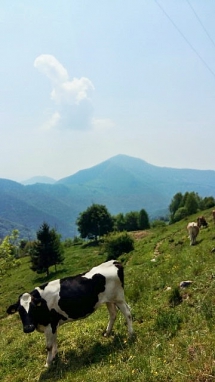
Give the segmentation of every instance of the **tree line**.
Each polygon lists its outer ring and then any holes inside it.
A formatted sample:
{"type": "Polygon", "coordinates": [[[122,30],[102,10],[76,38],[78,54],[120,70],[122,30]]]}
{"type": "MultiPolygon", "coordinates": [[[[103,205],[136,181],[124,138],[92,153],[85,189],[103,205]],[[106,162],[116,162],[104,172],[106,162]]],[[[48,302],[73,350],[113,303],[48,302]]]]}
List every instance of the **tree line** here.
{"type": "Polygon", "coordinates": [[[123,214],[123,213],[113,216],[112,217],[105,205],[93,204],[84,211],[85,212],[80,213],[77,220],[77,224],[78,230],[82,238],[94,238],[95,240],[99,237],[110,232],[114,232],[131,231],[142,230],[150,228],[149,218],[147,213],[143,208],[139,211],[133,211],[123,214]]]}
{"type": "MultiPolygon", "coordinates": [[[[133,249],[133,241],[127,232],[149,229],[150,227],[149,218],[147,213],[143,208],[139,211],[131,211],[124,214],[122,213],[112,216],[109,212],[105,205],[93,204],[84,211],[79,214],[76,222],[78,230],[82,239],[92,239],[96,241],[101,237],[105,237],[104,241],[108,258],[118,257],[120,254],[128,252],[133,249]]],[[[64,260],[64,247],[61,240],[61,236],[54,228],[50,228],[48,224],[44,222],[36,233],[36,240],[32,241],[23,240],[19,240],[19,231],[15,230],[0,242],[0,276],[6,272],[13,266],[19,265],[19,257],[27,253],[30,257],[32,270],[38,273],[46,273],[49,277],[49,268],[55,265],[55,271],[58,264],[62,264],[64,260]]],[[[215,207],[215,200],[212,196],[201,198],[196,192],[187,192],[184,194],[178,191],[173,197],[169,206],[169,223],[171,224],[199,211],[210,208],[215,207]]]]}
{"type": "Polygon", "coordinates": [[[173,197],[169,206],[170,216],[170,223],[174,223],[181,220],[186,217],[193,214],[206,209],[213,208],[215,205],[215,200],[213,196],[205,197],[203,198],[198,195],[198,193],[194,192],[185,192],[185,194],[178,192],[173,197]]]}
{"type": "MultiPolygon", "coordinates": [[[[143,209],[139,212],[133,212],[112,216],[104,205],[93,204],[85,211],[79,214],[77,221],[78,230],[82,239],[94,239],[96,242],[98,238],[115,231],[112,241],[109,239],[106,240],[106,250],[109,257],[117,257],[123,252],[127,252],[133,249],[133,241],[124,231],[146,229],[150,227],[147,213],[143,209]],[[124,232],[121,236],[115,233],[124,232]]],[[[55,265],[55,271],[58,264],[62,264],[64,260],[64,246],[61,240],[61,236],[54,228],[50,228],[45,221],[40,227],[36,233],[36,240],[32,241],[23,240],[19,240],[19,231],[15,230],[9,235],[4,238],[0,244],[0,277],[13,266],[19,265],[18,258],[26,254],[30,256],[31,264],[30,268],[37,273],[46,273],[47,277],[49,276],[49,268],[55,265]]]]}

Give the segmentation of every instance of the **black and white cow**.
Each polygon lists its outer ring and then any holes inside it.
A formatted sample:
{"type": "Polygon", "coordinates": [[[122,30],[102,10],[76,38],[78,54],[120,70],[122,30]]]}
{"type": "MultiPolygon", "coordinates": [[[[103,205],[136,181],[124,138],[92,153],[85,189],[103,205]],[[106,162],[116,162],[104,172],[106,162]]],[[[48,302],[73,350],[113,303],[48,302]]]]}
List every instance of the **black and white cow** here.
{"type": "Polygon", "coordinates": [[[126,320],[130,337],[133,333],[131,312],[125,300],[124,291],[124,273],[122,264],[117,261],[111,260],[93,268],[88,272],[71,277],[55,280],[35,288],[31,293],[25,293],[21,295],[16,303],[10,306],[7,310],[7,314],[12,314],[18,311],[23,325],[23,329],[25,333],[30,333],[36,330],[45,334],[46,339],[47,355],[46,366],[50,365],[57,352],[57,327],[68,322],[84,318],[93,313],[101,304],[106,303],[109,314],[109,321],[106,329],[105,336],[110,334],[116,317],[117,307],[121,311],[126,320]]]}

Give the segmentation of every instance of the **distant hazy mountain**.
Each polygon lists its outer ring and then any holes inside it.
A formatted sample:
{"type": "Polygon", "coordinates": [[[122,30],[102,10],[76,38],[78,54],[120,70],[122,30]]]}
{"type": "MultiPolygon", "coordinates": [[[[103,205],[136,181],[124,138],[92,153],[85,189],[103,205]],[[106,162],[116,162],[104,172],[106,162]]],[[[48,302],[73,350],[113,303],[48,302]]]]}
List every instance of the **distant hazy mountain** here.
{"type": "Polygon", "coordinates": [[[56,180],[52,178],[45,176],[36,176],[34,177],[33,177],[29,179],[22,181],[21,184],[26,185],[30,185],[38,183],[53,184],[57,181],[56,180]]]}
{"type": "Polygon", "coordinates": [[[93,203],[102,204],[106,206],[111,214],[124,213],[131,211],[138,211],[144,208],[152,219],[168,214],[168,207],[173,196],[178,192],[197,192],[201,197],[208,196],[215,196],[215,171],[184,169],[177,169],[154,166],[140,159],[122,155],[118,155],[91,168],[82,170],[71,176],[61,179],[53,184],[47,184],[39,182],[31,185],[25,185],[5,179],[0,179],[0,236],[2,236],[1,227],[7,226],[17,228],[18,226],[26,228],[26,238],[37,231],[40,225],[45,221],[52,227],[62,234],[63,238],[77,236],[76,223],[77,216],[93,203]]]}

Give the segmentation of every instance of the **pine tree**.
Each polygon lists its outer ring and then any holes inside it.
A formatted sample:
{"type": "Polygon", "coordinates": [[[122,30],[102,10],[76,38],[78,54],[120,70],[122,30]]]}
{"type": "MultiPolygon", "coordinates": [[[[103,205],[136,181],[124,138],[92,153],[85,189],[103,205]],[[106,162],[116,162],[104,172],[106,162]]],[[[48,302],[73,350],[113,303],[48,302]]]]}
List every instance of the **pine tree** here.
{"type": "Polygon", "coordinates": [[[150,227],[149,218],[147,212],[143,209],[141,209],[139,213],[139,228],[140,230],[149,229],[150,227]]]}
{"type": "Polygon", "coordinates": [[[39,230],[37,232],[37,240],[34,244],[30,254],[31,258],[31,264],[32,262],[31,269],[36,272],[39,273],[47,272],[47,278],[49,275],[49,267],[55,265],[55,270],[57,264],[61,264],[64,260],[63,253],[63,248],[60,241],[60,236],[55,229],[51,229],[47,223],[43,223],[39,230]]]}

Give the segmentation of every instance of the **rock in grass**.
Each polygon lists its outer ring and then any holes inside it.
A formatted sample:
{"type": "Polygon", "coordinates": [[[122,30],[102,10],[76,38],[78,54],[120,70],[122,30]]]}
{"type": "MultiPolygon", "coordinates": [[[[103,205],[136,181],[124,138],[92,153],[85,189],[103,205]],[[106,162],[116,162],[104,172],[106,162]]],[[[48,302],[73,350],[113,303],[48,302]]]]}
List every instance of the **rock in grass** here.
{"type": "Polygon", "coordinates": [[[192,281],[188,280],[186,281],[184,281],[180,282],[180,288],[185,288],[191,285],[192,283],[192,281]]]}

